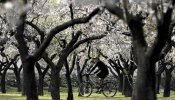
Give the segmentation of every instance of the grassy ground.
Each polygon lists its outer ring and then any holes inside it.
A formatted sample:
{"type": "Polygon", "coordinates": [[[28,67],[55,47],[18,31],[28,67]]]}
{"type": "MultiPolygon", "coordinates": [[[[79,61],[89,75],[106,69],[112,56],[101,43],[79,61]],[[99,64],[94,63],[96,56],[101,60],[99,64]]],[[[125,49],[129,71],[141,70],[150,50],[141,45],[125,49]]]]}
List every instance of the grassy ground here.
{"type": "MultiPolygon", "coordinates": [[[[89,97],[78,97],[77,94],[78,94],[76,89],[73,91],[75,91],[74,94],[74,99],[77,100],[130,100],[130,98],[129,97],[125,97],[120,94],[122,93],[118,93],[114,96],[116,97],[107,98],[102,95],[104,94],[98,94],[94,93],[89,97]]],[[[27,99],[23,96],[21,96],[21,94],[17,92],[14,92],[17,90],[13,88],[8,88],[7,91],[7,93],[5,94],[0,93],[0,100],[23,100],[27,99]]],[[[158,100],[175,100],[175,92],[171,92],[171,97],[165,98],[163,98],[162,94],[159,94],[158,96],[158,100]]],[[[46,95],[42,96],[39,96],[39,100],[51,100],[50,93],[46,91],[43,93],[46,95]]],[[[66,91],[64,88],[61,92],[61,98],[62,100],[66,100],[67,94],[66,95],[66,91]]]]}

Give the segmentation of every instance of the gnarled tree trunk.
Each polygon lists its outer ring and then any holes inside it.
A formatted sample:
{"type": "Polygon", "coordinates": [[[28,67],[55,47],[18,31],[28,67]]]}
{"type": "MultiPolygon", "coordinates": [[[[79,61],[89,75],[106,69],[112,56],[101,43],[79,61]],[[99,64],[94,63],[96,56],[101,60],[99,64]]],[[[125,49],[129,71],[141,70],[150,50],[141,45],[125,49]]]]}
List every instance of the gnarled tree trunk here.
{"type": "Polygon", "coordinates": [[[156,100],[155,82],[155,73],[154,64],[149,62],[150,58],[143,55],[144,56],[141,56],[138,60],[138,66],[137,77],[134,92],[133,90],[132,100],[156,100]]]}
{"type": "Polygon", "coordinates": [[[53,100],[61,100],[60,97],[60,78],[59,80],[60,76],[60,72],[59,74],[58,70],[54,69],[56,68],[51,68],[51,75],[50,88],[52,99],[53,100]]]}
{"type": "Polygon", "coordinates": [[[66,72],[66,77],[67,85],[68,95],[67,100],[73,100],[73,95],[72,84],[70,75],[69,66],[67,60],[67,58],[65,62],[66,72]]]}
{"type": "Polygon", "coordinates": [[[24,74],[23,79],[23,86],[24,84],[23,88],[25,89],[23,89],[26,94],[27,98],[27,100],[38,100],[37,88],[35,76],[34,64],[31,59],[29,59],[27,60],[22,62],[23,64],[23,76],[24,74]]]}

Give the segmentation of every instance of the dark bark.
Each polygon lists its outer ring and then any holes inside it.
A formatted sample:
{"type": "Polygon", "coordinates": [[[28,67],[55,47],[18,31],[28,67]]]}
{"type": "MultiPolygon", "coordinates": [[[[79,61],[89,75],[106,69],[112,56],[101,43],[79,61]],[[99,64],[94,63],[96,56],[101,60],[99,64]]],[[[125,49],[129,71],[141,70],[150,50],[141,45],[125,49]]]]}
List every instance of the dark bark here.
{"type": "MultiPolygon", "coordinates": [[[[78,82],[78,86],[83,82],[82,75],[80,73],[80,66],[78,64],[77,68],[77,72],[78,82]]],[[[83,91],[79,91],[79,92],[78,96],[82,96],[81,95],[80,93],[83,91]]],[[[81,90],[81,89],[80,88],[80,90],[81,90]]]]}
{"type": "MultiPolygon", "coordinates": [[[[26,96],[26,91],[24,85],[24,78],[22,80],[22,87],[21,85],[22,89],[22,96],[26,96]]],[[[24,76],[24,72],[23,75],[24,76]]]]}
{"type": "Polygon", "coordinates": [[[164,88],[164,92],[163,97],[170,97],[170,91],[171,81],[172,75],[168,73],[166,73],[165,84],[164,88]]]}
{"type": "Polygon", "coordinates": [[[119,76],[119,87],[118,88],[119,92],[122,92],[123,86],[123,77],[121,76],[119,76]]]}
{"type": "MultiPolygon", "coordinates": [[[[130,64],[128,59],[128,61],[127,61],[121,56],[123,55],[119,55],[119,59],[118,63],[120,64],[117,65],[122,66],[120,63],[121,62],[123,63],[123,69],[121,70],[123,74],[123,94],[127,97],[131,97],[132,95],[133,84],[133,80],[132,79],[135,68],[134,63],[133,65],[133,61],[130,60],[130,64]]],[[[122,68],[121,66],[120,68],[122,68]]]]}
{"type": "MultiPolygon", "coordinates": [[[[163,64],[161,66],[160,61],[158,65],[157,68],[158,66],[158,71],[156,73],[156,93],[159,94],[160,87],[161,79],[161,75],[165,68],[165,64],[163,64]]],[[[163,60],[161,61],[164,63],[163,60]]]]}
{"type": "Polygon", "coordinates": [[[43,90],[44,86],[44,78],[46,74],[49,69],[49,66],[46,66],[46,67],[43,72],[42,72],[40,64],[37,62],[36,65],[35,65],[38,71],[39,76],[38,87],[38,95],[43,96],[44,94],[44,88],[43,90]]]}
{"type": "MultiPolygon", "coordinates": [[[[123,80],[122,84],[123,82],[122,89],[123,90],[122,93],[127,97],[131,97],[132,96],[133,84],[132,75],[134,74],[128,73],[131,71],[123,71],[123,80]]],[[[125,68],[124,70],[126,70],[125,68]]]]}
{"type": "Polygon", "coordinates": [[[155,79],[154,66],[150,66],[154,64],[149,65],[151,64],[147,61],[148,59],[149,58],[144,58],[146,57],[142,58],[140,61],[138,58],[138,66],[142,66],[143,67],[138,67],[138,69],[136,83],[134,91],[132,98],[132,100],[156,100],[155,85],[155,79]],[[151,69],[152,68],[154,69],[151,69]]]}
{"type": "Polygon", "coordinates": [[[68,94],[67,100],[73,100],[73,95],[72,84],[70,75],[69,66],[66,58],[65,62],[66,72],[66,76],[67,86],[68,92],[67,90],[68,94]]]}
{"type": "Polygon", "coordinates": [[[44,76],[43,75],[39,75],[38,88],[38,95],[43,96],[44,94],[44,89],[43,91],[44,85],[44,76]]]}
{"type": "Polygon", "coordinates": [[[160,94],[159,90],[160,90],[161,76],[161,74],[157,74],[159,75],[156,75],[156,93],[159,94],[160,94]]]}
{"type": "Polygon", "coordinates": [[[17,91],[20,92],[21,92],[22,88],[21,90],[21,81],[20,74],[22,67],[21,65],[20,68],[18,68],[17,63],[13,63],[14,67],[14,71],[17,83],[17,91]]]}
{"type": "Polygon", "coordinates": [[[6,84],[5,86],[6,82],[5,78],[6,74],[6,71],[4,71],[1,77],[1,91],[2,93],[6,93],[6,84]]]}
{"type": "Polygon", "coordinates": [[[172,75],[171,74],[174,68],[174,66],[170,63],[165,63],[165,71],[166,75],[165,80],[164,92],[163,96],[166,97],[170,97],[170,93],[171,81],[172,75]],[[171,66],[169,67],[171,68],[167,68],[167,65],[171,66]]]}
{"type": "MultiPolygon", "coordinates": [[[[49,57],[47,53],[45,52],[42,56],[42,57],[45,61],[51,68],[51,76],[50,74],[51,78],[49,88],[49,92],[51,92],[51,94],[52,100],[60,100],[60,70],[62,69],[58,69],[58,68],[52,61],[55,56],[50,58],[49,57]]],[[[62,64],[60,63],[57,65],[63,66],[63,62],[62,64]]]]}
{"type": "MultiPolygon", "coordinates": [[[[6,93],[6,88],[5,85],[6,87],[6,82],[5,78],[7,70],[8,70],[8,66],[4,65],[4,69],[2,73],[1,74],[1,91],[2,93],[6,93]]],[[[3,67],[3,66],[2,65],[2,67],[3,67]]],[[[10,67],[10,66],[9,65],[9,67],[10,67]]]]}
{"type": "Polygon", "coordinates": [[[60,74],[61,68],[60,67],[62,67],[64,63],[63,61],[62,63],[63,60],[60,61],[60,58],[58,62],[59,67],[54,64],[52,61],[55,56],[50,58],[49,57],[47,53],[45,52],[42,57],[43,57],[43,58],[47,64],[51,67],[51,79],[49,87],[49,90],[51,93],[52,100],[60,100],[60,74]]]}
{"type": "Polygon", "coordinates": [[[153,61],[152,64],[150,58],[145,52],[147,45],[143,35],[143,24],[141,20],[132,20],[129,25],[130,28],[132,32],[133,45],[134,51],[135,52],[138,64],[138,66],[137,77],[135,87],[132,96],[131,100],[156,100],[155,85],[155,78],[154,65],[153,61]],[[137,30],[136,28],[137,26],[137,30]],[[141,55],[143,56],[140,56],[141,55]]]}
{"type": "Polygon", "coordinates": [[[37,62],[36,62],[35,66],[38,72],[39,77],[38,82],[38,95],[42,95],[41,96],[44,94],[43,91],[44,78],[41,70],[40,64],[37,62]]]}
{"type": "Polygon", "coordinates": [[[76,58],[76,53],[74,51],[73,55],[73,59],[72,62],[71,66],[72,65],[70,69],[70,75],[72,73],[75,66],[76,58]]]}
{"type": "Polygon", "coordinates": [[[123,82],[122,87],[122,95],[125,95],[125,84],[126,80],[125,82],[126,78],[123,74],[123,77],[122,84],[123,82]]]}
{"type": "Polygon", "coordinates": [[[132,84],[132,78],[124,75],[123,80],[123,93],[125,96],[126,97],[131,97],[132,95],[132,87],[133,89],[132,84]]]}
{"type": "Polygon", "coordinates": [[[70,54],[71,52],[77,48],[82,44],[93,40],[101,39],[106,36],[106,34],[102,34],[102,35],[93,36],[88,38],[86,38],[82,40],[81,40],[76,43],[70,48],[69,49],[67,52],[70,54]]]}
{"type": "Polygon", "coordinates": [[[26,92],[27,100],[38,100],[37,89],[36,81],[35,76],[34,64],[31,59],[26,60],[28,61],[24,61],[22,62],[24,67],[23,68],[23,76],[24,74],[23,79],[23,84],[24,86],[23,85],[24,90],[25,94],[26,92]]]}
{"type": "Polygon", "coordinates": [[[51,75],[50,88],[52,100],[61,100],[60,97],[60,77],[59,73],[57,69],[51,67],[51,75]]]}
{"type": "MultiPolygon", "coordinates": [[[[78,87],[83,82],[82,75],[81,75],[81,68],[79,64],[79,60],[81,59],[78,56],[76,60],[76,66],[77,66],[77,78],[78,78],[78,87]]],[[[80,92],[81,93],[81,91],[80,90],[78,96],[81,96],[80,92]]],[[[81,90],[81,89],[80,89],[81,90]]]]}
{"type": "MultiPolygon", "coordinates": [[[[133,91],[133,79],[132,79],[132,76],[133,74],[129,73],[130,71],[127,71],[127,73],[123,73],[123,93],[126,97],[131,97],[132,96],[132,91],[133,91]]],[[[124,69],[125,70],[125,69],[124,69]]],[[[124,72],[125,72],[125,71],[124,72]]]]}

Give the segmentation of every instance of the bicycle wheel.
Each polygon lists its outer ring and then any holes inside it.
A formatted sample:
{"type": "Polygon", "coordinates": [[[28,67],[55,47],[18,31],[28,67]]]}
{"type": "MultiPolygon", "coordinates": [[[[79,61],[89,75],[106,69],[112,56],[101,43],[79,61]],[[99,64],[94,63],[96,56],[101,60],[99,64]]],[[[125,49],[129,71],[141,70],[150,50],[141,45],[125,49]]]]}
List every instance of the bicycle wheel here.
{"type": "Polygon", "coordinates": [[[117,90],[117,89],[116,85],[112,82],[107,82],[103,84],[102,91],[103,95],[107,97],[112,97],[116,94],[117,90]]]}
{"type": "Polygon", "coordinates": [[[85,97],[89,97],[92,93],[93,88],[91,83],[89,82],[84,82],[80,84],[79,89],[79,93],[80,95],[85,97]]]}

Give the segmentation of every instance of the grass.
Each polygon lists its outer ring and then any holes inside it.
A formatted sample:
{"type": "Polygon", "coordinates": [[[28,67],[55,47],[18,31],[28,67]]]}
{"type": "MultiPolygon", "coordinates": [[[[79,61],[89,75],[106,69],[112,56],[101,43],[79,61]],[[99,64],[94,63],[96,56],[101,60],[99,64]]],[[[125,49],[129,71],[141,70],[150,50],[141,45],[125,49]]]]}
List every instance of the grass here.
{"type": "MultiPolygon", "coordinates": [[[[130,100],[130,98],[129,97],[125,97],[119,93],[116,94],[115,97],[111,97],[109,98],[103,96],[105,95],[101,94],[91,93],[93,94],[89,97],[78,97],[77,89],[74,89],[74,100],[130,100]]],[[[7,93],[5,94],[0,93],[0,100],[25,100],[27,99],[23,96],[21,96],[21,95],[18,91],[17,93],[15,88],[9,88],[8,86],[7,91],[7,93]]],[[[157,94],[158,100],[175,100],[175,92],[171,92],[171,96],[167,98],[164,98],[162,93],[158,95],[157,94]]],[[[44,96],[39,96],[39,100],[52,100],[50,96],[50,92],[44,91],[44,96]]],[[[62,100],[66,100],[67,96],[66,89],[64,88],[65,89],[60,89],[62,90],[61,93],[61,98],[62,100]]]]}

